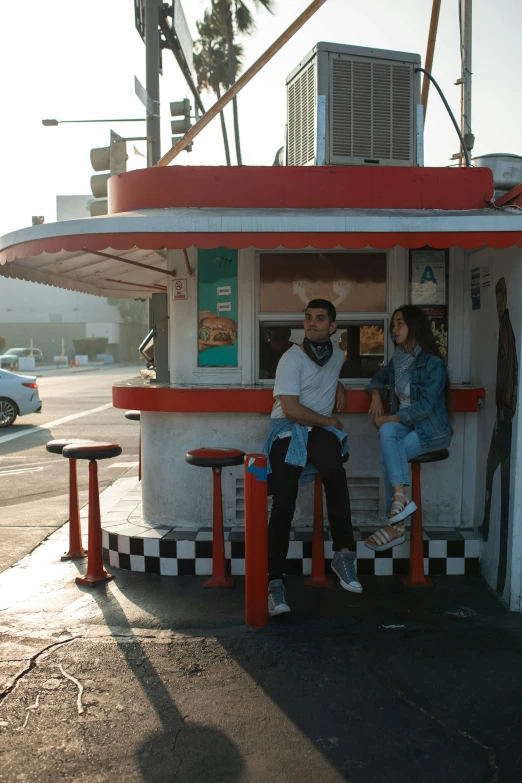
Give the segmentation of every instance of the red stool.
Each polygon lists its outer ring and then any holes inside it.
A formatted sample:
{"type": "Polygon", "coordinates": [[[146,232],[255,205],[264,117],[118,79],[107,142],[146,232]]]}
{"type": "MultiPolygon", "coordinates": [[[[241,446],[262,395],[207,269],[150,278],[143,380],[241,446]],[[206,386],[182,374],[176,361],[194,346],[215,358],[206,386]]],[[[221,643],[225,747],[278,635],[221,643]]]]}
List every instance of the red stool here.
{"type": "MultiPolygon", "coordinates": [[[[312,547],[312,574],[304,580],[306,586],[321,587],[328,587],[332,586],[332,582],[331,578],[325,575],[324,552],[324,540],[323,533],[324,529],[323,512],[323,492],[322,477],[320,473],[315,476],[314,491],[314,505],[313,524],[312,547]]],[[[349,458],[349,452],[342,459],[343,464],[347,462],[349,458]]]]}
{"type": "MultiPolygon", "coordinates": [[[[141,412],[137,410],[130,410],[125,413],[125,418],[129,420],[141,422],[141,412]]],[[[141,463],[142,459],[141,452],[141,424],[140,424],[139,447],[139,479],[141,482],[141,463]]]]}
{"type": "Polygon", "coordinates": [[[417,509],[412,516],[410,532],[410,568],[408,577],[403,579],[404,585],[408,587],[429,587],[433,584],[431,579],[425,575],[424,566],[422,519],[421,476],[421,464],[442,461],[450,457],[447,448],[421,455],[410,460],[412,479],[412,500],[417,504],[417,509]]]}
{"type": "MultiPolygon", "coordinates": [[[[69,550],[61,558],[62,560],[77,559],[87,555],[87,551],[82,547],[81,528],[79,510],[78,485],[77,478],[77,460],[70,457],[69,462],[69,550]]],[[[46,449],[49,453],[62,455],[63,449],[67,446],[73,444],[91,442],[86,440],[76,439],[58,439],[50,441],[46,445],[46,449]]]]}
{"type": "Polygon", "coordinates": [[[213,474],[213,531],[212,554],[212,577],[204,582],[204,587],[233,587],[235,580],[226,576],[222,500],[221,471],[223,467],[239,465],[243,464],[245,453],[239,449],[217,447],[208,449],[203,447],[187,452],[186,461],[190,464],[200,467],[211,467],[213,474]]]}
{"type": "Polygon", "coordinates": [[[91,442],[83,444],[79,443],[65,446],[62,453],[64,457],[76,460],[80,459],[89,460],[89,504],[88,527],[88,557],[87,574],[83,577],[76,577],[76,582],[81,585],[92,586],[114,578],[104,570],[103,563],[101,521],[100,513],[98,487],[97,460],[107,459],[119,456],[123,452],[119,444],[91,442]]]}

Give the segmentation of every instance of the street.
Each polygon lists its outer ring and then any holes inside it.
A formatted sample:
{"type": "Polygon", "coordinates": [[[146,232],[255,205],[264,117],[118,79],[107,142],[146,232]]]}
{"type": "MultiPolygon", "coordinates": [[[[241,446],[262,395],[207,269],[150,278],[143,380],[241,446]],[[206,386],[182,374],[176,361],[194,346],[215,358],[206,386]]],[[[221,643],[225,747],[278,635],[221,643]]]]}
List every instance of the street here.
{"type": "MultiPolygon", "coordinates": [[[[136,468],[138,460],[139,424],[125,420],[124,411],[112,407],[111,387],[114,382],[138,375],[140,364],[122,367],[99,368],[86,372],[66,371],[62,373],[40,377],[37,381],[43,406],[42,413],[18,418],[12,427],[0,431],[0,522],[4,544],[0,551],[0,570],[7,568],[30,551],[68,518],[68,467],[63,457],[49,454],[44,445],[51,439],[73,437],[116,442],[123,448],[120,458],[99,462],[100,491],[125,473],[136,468]]],[[[88,477],[86,465],[78,464],[78,476],[81,506],[87,502],[88,477]]]]}

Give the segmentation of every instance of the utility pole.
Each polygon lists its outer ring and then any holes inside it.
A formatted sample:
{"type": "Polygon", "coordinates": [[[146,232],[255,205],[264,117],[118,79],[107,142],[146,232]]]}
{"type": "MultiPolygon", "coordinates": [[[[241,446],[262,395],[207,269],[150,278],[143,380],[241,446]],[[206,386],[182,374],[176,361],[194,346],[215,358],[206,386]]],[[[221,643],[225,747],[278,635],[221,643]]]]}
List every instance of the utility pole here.
{"type": "Polygon", "coordinates": [[[146,91],[152,102],[152,110],[147,112],[147,135],[151,140],[150,146],[151,154],[151,159],[147,161],[148,167],[155,166],[161,157],[160,122],[160,105],[159,82],[160,53],[159,18],[159,0],[145,0],[145,33],[146,55],[146,91]]]}
{"type": "MultiPolygon", "coordinates": [[[[471,127],[472,69],[472,0],[460,0],[460,6],[459,11],[460,17],[461,59],[461,77],[456,83],[461,85],[461,130],[465,145],[470,153],[473,148],[475,139],[471,127]]],[[[460,153],[452,157],[459,160],[459,165],[465,166],[464,156],[460,153]]]]}

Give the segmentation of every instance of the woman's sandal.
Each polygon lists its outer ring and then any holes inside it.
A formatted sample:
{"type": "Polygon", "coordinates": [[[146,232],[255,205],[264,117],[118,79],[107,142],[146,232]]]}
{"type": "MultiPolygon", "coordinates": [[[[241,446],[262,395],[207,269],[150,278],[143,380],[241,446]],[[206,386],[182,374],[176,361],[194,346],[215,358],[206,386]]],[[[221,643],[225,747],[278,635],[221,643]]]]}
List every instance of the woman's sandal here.
{"type": "Polygon", "coordinates": [[[383,527],[367,538],[364,542],[365,546],[374,551],[383,551],[398,545],[405,541],[406,531],[403,521],[414,512],[417,508],[416,504],[412,501],[408,501],[404,494],[397,492],[394,497],[402,497],[405,501],[397,500],[393,501],[387,525],[383,527]]]}
{"type": "Polygon", "coordinates": [[[403,543],[406,539],[406,528],[402,522],[396,525],[387,525],[378,530],[366,539],[364,543],[366,547],[374,551],[383,551],[403,543]]]}

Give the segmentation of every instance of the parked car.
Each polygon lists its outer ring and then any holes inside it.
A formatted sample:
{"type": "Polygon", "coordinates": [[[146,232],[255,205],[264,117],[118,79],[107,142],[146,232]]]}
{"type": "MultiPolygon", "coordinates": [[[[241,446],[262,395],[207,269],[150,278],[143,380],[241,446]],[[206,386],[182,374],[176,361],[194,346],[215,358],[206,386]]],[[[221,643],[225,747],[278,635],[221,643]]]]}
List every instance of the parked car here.
{"type": "MultiPolygon", "coordinates": [[[[7,350],[4,354],[0,355],[0,368],[10,367],[13,364],[17,364],[19,357],[29,357],[32,348],[23,348],[12,348],[7,350]]],[[[42,364],[44,360],[43,354],[39,349],[33,348],[32,351],[36,364],[42,364]]]]}
{"type": "Polygon", "coordinates": [[[42,404],[39,397],[38,386],[36,382],[36,376],[21,375],[5,370],[0,369],[0,429],[11,426],[17,417],[34,413],[40,413],[42,409],[42,404]]]}

